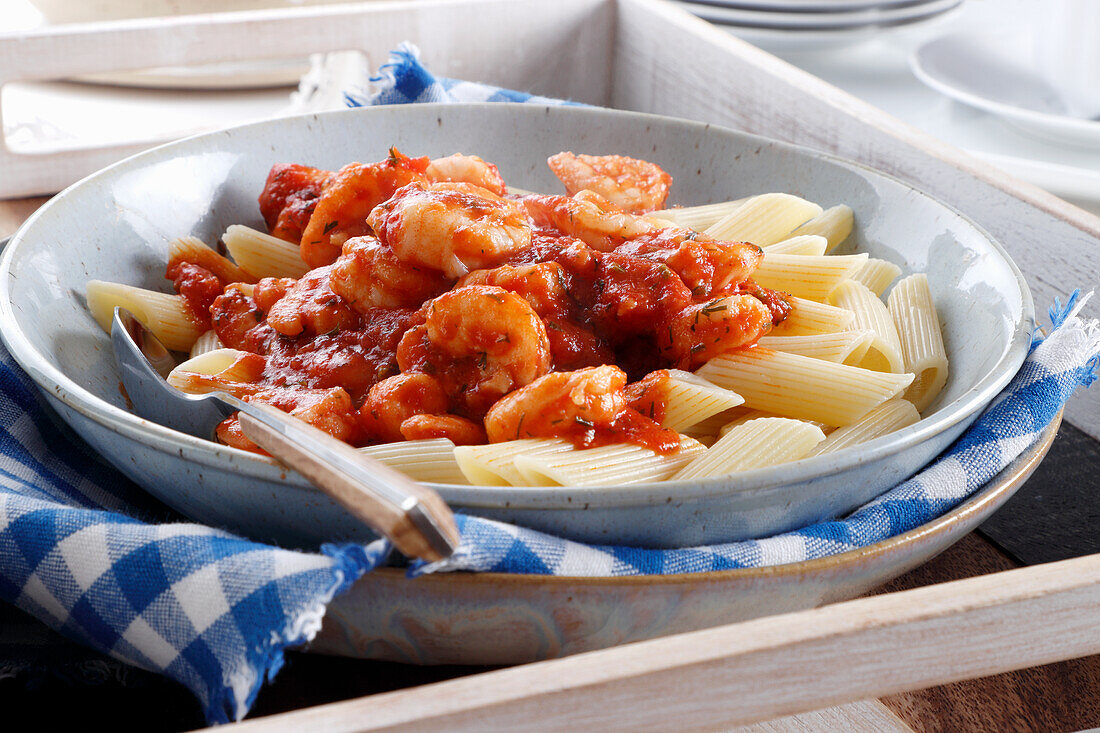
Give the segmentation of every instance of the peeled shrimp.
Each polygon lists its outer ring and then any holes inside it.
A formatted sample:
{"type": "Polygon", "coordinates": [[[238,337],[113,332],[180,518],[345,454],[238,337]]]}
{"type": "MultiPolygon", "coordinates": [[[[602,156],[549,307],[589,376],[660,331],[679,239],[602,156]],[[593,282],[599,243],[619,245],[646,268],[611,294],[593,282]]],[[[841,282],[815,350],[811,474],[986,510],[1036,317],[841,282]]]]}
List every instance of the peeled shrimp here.
{"type": "Polygon", "coordinates": [[[380,239],[390,246],[399,260],[442,271],[447,277],[458,278],[473,269],[495,266],[511,254],[528,248],[531,241],[531,229],[520,206],[487,191],[481,196],[472,184],[445,183],[432,185],[412,184],[397,191],[392,198],[372,211],[367,221],[380,239]]]}
{"type": "MultiPolygon", "coordinates": [[[[682,312],[668,327],[669,349],[666,354],[670,363],[680,368],[693,369],[723,352],[753,343],[772,328],[772,312],[765,303],[753,295],[739,293],[701,304],[694,304],[682,312]]],[[[666,343],[660,343],[663,351],[666,343]]]]}
{"type": "Polygon", "coordinates": [[[425,324],[407,330],[398,347],[397,360],[402,372],[421,371],[435,377],[468,414],[479,416],[502,396],[537,379],[550,370],[550,348],[544,324],[524,298],[497,287],[476,285],[452,290],[436,298],[426,306],[425,324]]]}
{"type": "Polygon", "coordinates": [[[623,391],[627,380],[626,374],[616,366],[604,365],[570,372],[555,372],[544,376],[502,398],[490,409],[485,418],[486,432],[491,443],[523,438],[564,436],[575,432],[578,424],[587,428],[610,425],[627,406],[627,398],[623,391]]]}
{"type": "Polygon", "coordinates": [[[311,270],[287,289],[285,295],[272,305],[267,315],[267,323],[282,335],[294,337],[303,334],[314,336],[348,328],[357,322],[356,314],[344,299],[337,295],[330,287],[331,265],[311,270]]]}
{"type": "Polygon", "coordinates": [[[401,428],[403,422],[414,415],[428,413],[443,413],[447,411],[449,401],[440,383],[428,374],[413,372],[393,376],[380,381],[371,388],[360,411],[365,425],[373,437],[385,442],[404,440],[401,428]]]}
{"type": "Polygon", "coordinates": [[[301,257],[312,268],[330,264],[340,255],[342,244],[349,238],[371,233],[366,219],[374,207],[386,200],[398,189],[414,181],[426,182],[427,157],[412,159],[391,148],[389,157],[385,160],[368,164],[353,163],[343,167],[334,177],[321,194],[301,238],[301,257]]]}
{"type": "Polygon", "coordinates": [[[334,292],[344,298],[357,312],[364,313],[374,308],[416,307],[447,289],[450,283],[441,272],[400,261],[391,249],[374,238],[365,236],[349,239],[343,246],[342,254],[333,265],[330,286],[334,292]]]}
{"type": "Polygon", "coordinates": [[[596,196],[569,197],[532,195],[524,197],[522,201],[533,221],[540,226],[549,226],[583,241],[595,249],[606,252],[610,251],[623,242],[657,229],[655,225],[642,218],[616,210],[605,201],[596,196]]]}
{"type": "Polygon", "coordinates": [[[428,179],[433,182],[464,182],[474,184],[501,196],[505,194],[506,187],[497,167],[477,156],[458,154],[432,160],[426,171],[428,179]]]}
{"type": "Polygon", "coordinates": [[[626,254],[664,263],[678,275],[696,298],[712,297],[750,277],[763,259],[763,251],[758,247],[748,243],[719,241],[706,238],[690,230],[678,228],[665,228],[639,236],[615,248],[616,254],[626,254]]]}
{"type": "Polygon", "coordinates": [[[672,177],[656,165],[647,161],[616,155],[596,156],[563,152],[549,158],[547,162],[554,173],[563,183],[571,196],[585,189],[595,192],[625,212],[639,214],[661,209],[667,198],[672,177]]]}

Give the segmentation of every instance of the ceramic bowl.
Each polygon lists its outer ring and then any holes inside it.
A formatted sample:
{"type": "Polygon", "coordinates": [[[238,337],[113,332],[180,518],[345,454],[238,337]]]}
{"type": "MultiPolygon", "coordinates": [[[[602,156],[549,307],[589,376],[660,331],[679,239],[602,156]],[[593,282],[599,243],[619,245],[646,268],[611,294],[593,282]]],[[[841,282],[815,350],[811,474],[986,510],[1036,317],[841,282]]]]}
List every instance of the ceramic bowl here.
{"type": "Polygon", "coordinates": [[[167,504],[197,520],[289,546],[369,536],[368,531],[300,477],[258,456],[177,433],[128,412],[107,338],[88,314],[83,297],[86,280],[94,278],[168,290],[163,276],[168,241],[188,233],[213,243],[229,223],[263,225],[255,202],[271,163],[290,160],[334,169],[349,161],[379,159],[392,144],[412,154],[438,156],[462,150],[495,161],[508,182],[532,190],[561,190],[544,161],[559,150],[618,153],[654,160],[674,175],[674,204],[698,204],[769,191],[786,191],[828,206],[845,202],[856,211],[857,227],[847,246],[896,263],[906,272],[926,272],[941,320],[952,373],[944,391],[917,424],[861,446],[802,461],[709,480],[592,488],[520,488],[444,486],[439,489],[453,509],[525,525],[582,541],[669,547],[728,541],[774,533],[847,512],[913,474],[955,439],[1013,376],[1026,354],[1033,322],[1033,305],[1023,278],[1002,248],[968,219],[912,187],[860,165],[809,150],[705,124],[641,114],[591,108],[492,104],[366,108],[280,119],[190,138],[134,156],[87,178],[52,199],[20,228],[0,259],[0,318],[4,342],[65,420],[112,463],[167,504]]]}
{"type": "Polygon", "coordinates": [[[365,575],[328,607],[322,628],[309,649],[318,653],[419,664],[505,665],[526,663],[781,613],[788,613],[855,598],[933,558],[973,530],[1015,494],[1039,464],[1057,435],[1060,419],[1053,420],[1038,440],[964,503],[927,524],[873,545],[818,559],[775,566],[665,576],[597,577],[522,576],[490,573],[447,573],[408,579],[400,569],[384,568],[365,575]]]}

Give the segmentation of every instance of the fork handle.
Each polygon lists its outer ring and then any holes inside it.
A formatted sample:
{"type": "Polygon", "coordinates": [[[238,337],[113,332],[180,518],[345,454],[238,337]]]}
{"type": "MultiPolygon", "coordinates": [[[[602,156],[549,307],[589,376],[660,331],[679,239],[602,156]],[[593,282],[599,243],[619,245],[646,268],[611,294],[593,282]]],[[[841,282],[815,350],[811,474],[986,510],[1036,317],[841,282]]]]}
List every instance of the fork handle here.
{"type": "Polygon", "coordinates": [[[230,405],[241,410],[239,420],[245,436],[267,451],[278,461],[302,474],[317,487],[377,532],[391,540],[398,550],[407,556],[433,561],[449,556],[459,544],[459,534],[451,510],[434,490],[407,477],[324,432],[274,407],[229,398],[230,405]]]}

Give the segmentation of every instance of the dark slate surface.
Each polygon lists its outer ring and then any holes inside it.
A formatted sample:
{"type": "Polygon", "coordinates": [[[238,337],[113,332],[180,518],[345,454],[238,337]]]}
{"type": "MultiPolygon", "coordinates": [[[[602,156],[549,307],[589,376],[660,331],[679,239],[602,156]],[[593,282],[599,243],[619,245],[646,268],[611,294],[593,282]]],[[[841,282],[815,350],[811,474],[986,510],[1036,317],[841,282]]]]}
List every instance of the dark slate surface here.
{"type": "Polygon", "coordinates": [[[1010,501],[982,525],[979,531],[1015,559],[1024,564],[1040,564],[1100,552],[1100,443],[1068,423],[1063,423],[1047,456],[1032,476],[1010,501]]]}

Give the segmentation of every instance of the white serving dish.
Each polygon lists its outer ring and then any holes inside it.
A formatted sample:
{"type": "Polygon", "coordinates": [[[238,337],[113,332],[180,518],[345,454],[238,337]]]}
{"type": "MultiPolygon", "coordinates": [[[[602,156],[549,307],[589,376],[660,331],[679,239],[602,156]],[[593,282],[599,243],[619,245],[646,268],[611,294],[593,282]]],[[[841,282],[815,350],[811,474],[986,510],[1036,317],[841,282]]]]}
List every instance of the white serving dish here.
{"type": "Polygon", "coordinates": [[[851,450],[721,479],[597,488],[440,487],[454,509],[515,522],[585,541],[664,546],[682,546],[766,535],[846,512],[914,473],[957,437],[1013,375],[1026,355],[1032,327],[1032,303],[1021,275],[1001,248],[966,218],[907,185],[859,165],[800,148],[702,124],[611,110],[490,104],[372,108],[277,120],[191,138],[127,159],[66,190],[37,212],[14,237],[0,261],[0,319],[8,348],[66,420],[110,461],[169,505],[198,520],[289,545],[365,536],[365,530],[304,480],[257,456],[186,436],[141,419],[126,410],[107,339],[85,310],[82,296],[85,280],[99,278],[164,289],[163,270],[168,240],[190,233],[211,242],[231,223],[260,224],[255,200],[270,164],[290,160],[334,168],[350,160],[380,158],[391,144],[414,154],[441,155],[460,150],[497,161],[507,181],[528,189],[556,190],[545,157],[562,149],[625,153],[654,160],[673,173],[675,202],[687,204],[723,200],[764,191],[789,191],[828,206],[847,202],[858,214],[852,245],[911,271],[926,271],[942,320],[952,370],[946,390],[921,423],[851,450]]]}

